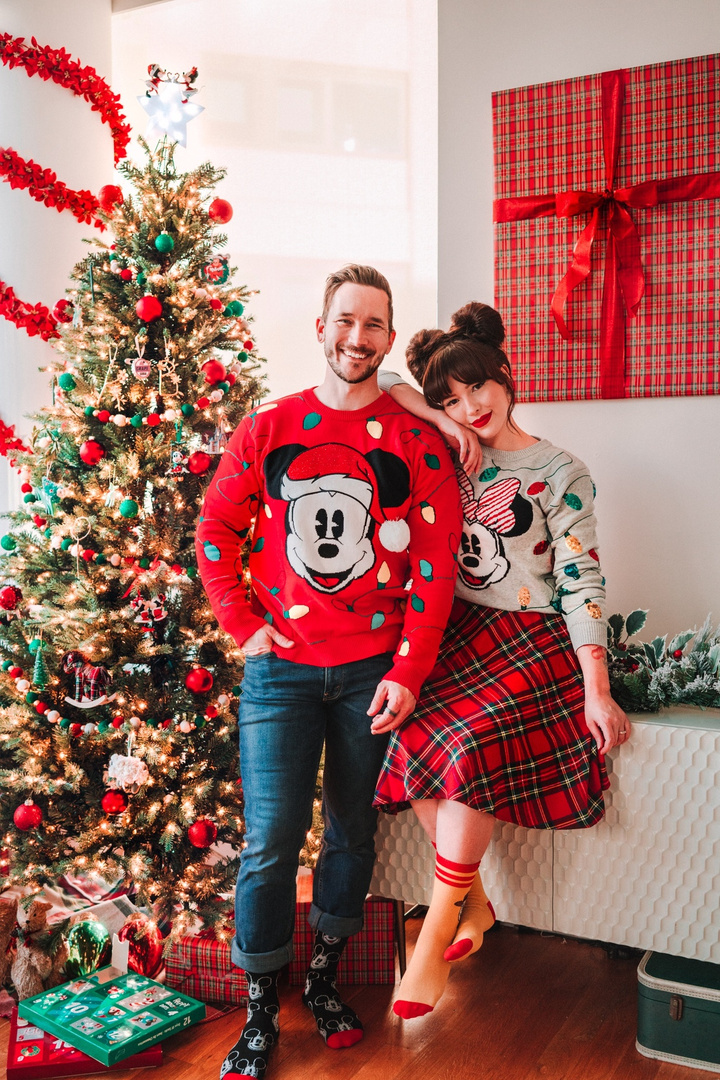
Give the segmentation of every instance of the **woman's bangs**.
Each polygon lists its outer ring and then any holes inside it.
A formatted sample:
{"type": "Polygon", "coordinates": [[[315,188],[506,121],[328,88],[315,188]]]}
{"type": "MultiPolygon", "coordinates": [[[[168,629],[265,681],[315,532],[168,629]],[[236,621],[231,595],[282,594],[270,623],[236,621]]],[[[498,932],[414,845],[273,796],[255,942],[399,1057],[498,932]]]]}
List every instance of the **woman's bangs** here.
{"type": "Polygon", "coordinates": [[[464,341],[455,343],[437,351],[430,359],[423,382],[423,391],[429,403],[437,407],[442,407],[442,402],[452,395],[449,384],[451,378],[458,382],[470,385],[483,382],[489,379],[498,380],[498,365],[495,358],[484,355],[485,349],[482,345],[472,344],[464,341]]]}

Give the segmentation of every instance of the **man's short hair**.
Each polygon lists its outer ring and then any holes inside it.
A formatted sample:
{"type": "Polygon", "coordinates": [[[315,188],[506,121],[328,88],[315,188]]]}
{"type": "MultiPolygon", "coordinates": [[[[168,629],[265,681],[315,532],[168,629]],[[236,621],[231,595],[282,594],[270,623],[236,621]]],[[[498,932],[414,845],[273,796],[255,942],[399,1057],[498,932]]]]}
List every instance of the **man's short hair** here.
{"type": "Polygon", "coordinates": [[[334,295],[340,286],[345,283],[349,283],[376,288],[386,293],[388,300],[388,329],[391,333],[393,329],[393,304],[391,288],[385,276],[373,267],[356,264],[349,264],[328,276],[324,291],[322,316],[324,321],[334,295]]]}

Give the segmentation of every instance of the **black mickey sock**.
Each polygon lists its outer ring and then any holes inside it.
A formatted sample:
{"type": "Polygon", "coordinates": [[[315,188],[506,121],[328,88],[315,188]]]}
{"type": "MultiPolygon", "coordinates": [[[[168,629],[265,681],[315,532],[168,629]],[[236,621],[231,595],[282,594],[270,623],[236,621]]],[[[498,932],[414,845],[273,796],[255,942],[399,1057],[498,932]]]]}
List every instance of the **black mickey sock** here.
{"type": "Polygon", "coordinates": [[[363,1038],[363,1026],[357,1015],[351,1007],[343,1002],[337,992],[335,982],[339,960],[346,945],[348,938],[334,938],[317,931],[310,967],[307,974],[302,1000],[312,1012],[318,1029],[329,1047],[336,1049],[352,1046],[363,1038]]]}
{"type": "Polygon", "coordinates": [[[279,1037],[279,1003],[277,985],[279,971],[262,974],[245,972],[248,986],[248,1002],[247,1019],[240,1037],[226,1057],[221,1067],[220,1080],[231,1080],[236,1077],[265,1078],[270,1054],[279,1037]]]}

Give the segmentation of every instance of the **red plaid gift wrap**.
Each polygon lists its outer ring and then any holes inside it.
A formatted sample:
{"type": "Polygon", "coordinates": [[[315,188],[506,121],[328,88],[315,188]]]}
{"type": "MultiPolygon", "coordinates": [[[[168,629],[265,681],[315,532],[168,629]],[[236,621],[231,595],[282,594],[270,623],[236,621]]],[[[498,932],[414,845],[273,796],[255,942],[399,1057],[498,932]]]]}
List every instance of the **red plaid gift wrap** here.
{"type": "MultiPolygon", "coordinates": [[[[243,972],[232,964],[230,942],[219,941],[213,931],[202,931],[199,935],[187,936],[171,949],[165,960],[167,985],[202,1001],[241,1004],[247,1000],[247,985],[243,972]]],[[[364,925],[361,932],[351,937],[339,965],[338,978],[339,983],[390,984],[395,983],[395,934],[393,901],[378,897],[367,897],[364,908],[364,925]]],[[[315,933],[306,922],[311,903],[303,901],[297,903],[294,936],[294,957],[289,966],[290,983],[303,984],[312,955],[315,933]]]]}
{"type": "MultiPolygon", "coordinates": [[[[378,897],[368,897],[365,903],[363,915],[364,923],[362,931],[350,938],[338,966],[338,982],[342,984],[395,984],[395,939],[394,906],[392,901],[378,897]]],[[[310,903],[301,901],[297,906],[294,940],[294,957],[289,966],[289,977],[291,984],[303,985],[312,956],[315,934],[307,922],[310,903]]]]}
{"type": "Polygon", "coordinates": [[[615,71],[494,93],[496,303],[506,322],[509,350],[517,379],[519,400],[530,401],[720,393],[720,368],[716,356],[720,327],[720,276],[718,265],[720,226],[720,56],[714,55],[615,71]]]}

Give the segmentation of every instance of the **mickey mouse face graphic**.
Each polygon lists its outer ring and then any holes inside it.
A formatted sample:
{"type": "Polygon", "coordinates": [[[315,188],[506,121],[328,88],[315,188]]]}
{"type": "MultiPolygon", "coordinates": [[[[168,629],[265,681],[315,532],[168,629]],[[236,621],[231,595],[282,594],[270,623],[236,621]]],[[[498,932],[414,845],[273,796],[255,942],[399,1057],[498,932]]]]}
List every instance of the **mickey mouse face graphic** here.
{"type": "Polygon", "coordinates": [[[264,467],[269,494],[286,502],[286,555],[292,569],[318,591],[328,594],[337,593],[372,569],[376,560],[373,541],[379,524],[379,541],[392,550],[403,550],[409,542],[409,530],[405,522],[387,521],[385,507],[401,505],[409,496],[409,472],[404,462],[392,453],[376,449],[365,456],[350,447],[339,444],[327,444],[309,449],[295,444],[279,448],[268,455],[264,467]]]}
{"type": "Polygon", "coordinates": [[[470,589],[479,591],[504,578],[510,569],[501,537],[521,535],[528,531],[532,522],[533,506],[519,494],[520,480],[511,477],[491,485],[476,499],[470,482],[465,474],[458,472],[463,514],[463,530],[458,558],[459,574],[463,583],[470,589]]]}

